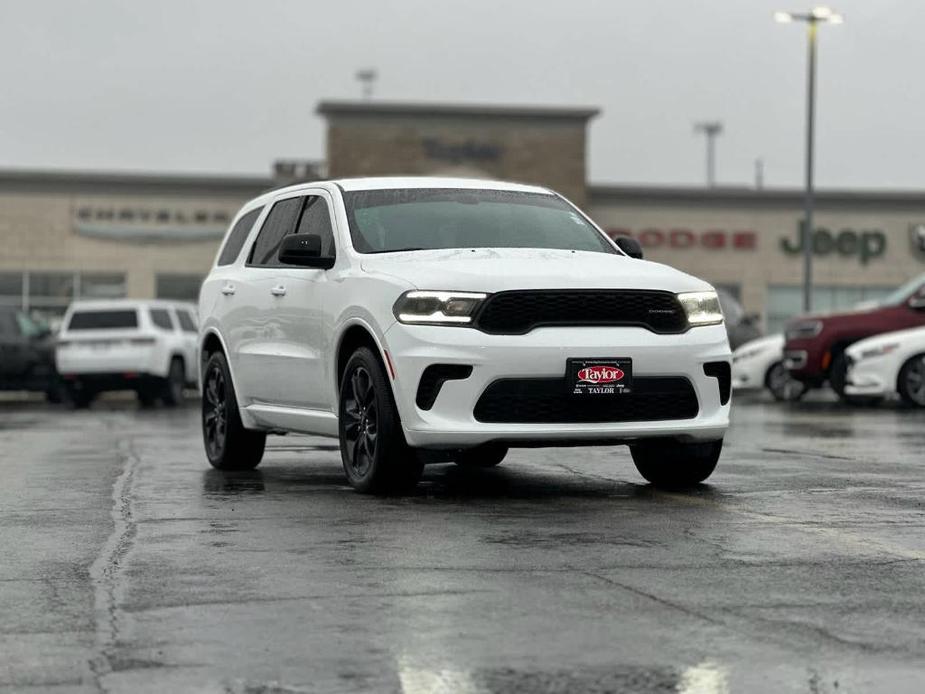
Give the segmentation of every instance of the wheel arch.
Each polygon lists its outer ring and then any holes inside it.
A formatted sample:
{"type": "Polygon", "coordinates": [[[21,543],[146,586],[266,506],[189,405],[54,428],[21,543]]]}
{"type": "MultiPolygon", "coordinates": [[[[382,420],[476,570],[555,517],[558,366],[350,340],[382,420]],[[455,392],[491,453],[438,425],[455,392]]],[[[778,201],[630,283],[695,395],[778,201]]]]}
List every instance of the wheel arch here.
{"type": "Polygon", "coordinates": [[[901,395],[904,392],[901,390],[902,384],[902,378],[907,366],[914,360],[925,357],[925,351],[921,351],[910,355],[899,364],[894,381],[895,392],[901,395]]]}
{"type": "Polygon", "coordinates": [[[391,362],[382,340],[375,329],[366,321],[359,318],[354,318],[343,325],[337,336],[331,375],[335,394],[335,409],[339,401],[341,378],[351,355],[360,346],[368,346],[377,356],[388,378],[389,385],[392,390],[393,398],[398,406],[394,383],[394,374],[391,366],[391,362]]]}

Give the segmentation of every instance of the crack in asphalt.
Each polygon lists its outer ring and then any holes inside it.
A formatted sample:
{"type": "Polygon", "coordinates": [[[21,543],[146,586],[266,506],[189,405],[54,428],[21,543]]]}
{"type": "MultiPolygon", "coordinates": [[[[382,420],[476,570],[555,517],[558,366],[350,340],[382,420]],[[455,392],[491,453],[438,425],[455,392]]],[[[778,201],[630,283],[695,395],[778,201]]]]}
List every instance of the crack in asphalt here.
{"type": "Polygon", "coordinates": [[[689,616],[701,619],[711,624],[727,628],[732,628],[726,622],[712,617],[678,603],[668,600],[657,595],[588,570],[577,570],[577,572],[589,577],[609,584],[648,599],[664,606],[683,612],[689,616]]]}
{"type": "Polygon", "coordinates": [[[456,590],[367,592],[354,594],[346,594],[342,592],[322,593],[294,596],[270,597],[253,597],[237,599],[193,601],[178,603],[162,603],[135,608],[123,609],[125,614],[146,613],[162,610],[208,606],[236,606],[254,604],[271,604],[312,600],[336,599],[347,600],[378,598],[403,598],[436,597],[468,595],[489,593],[494,591],[483,589],[475,589],[463,590],[456,590]]]}
{"type": "Polygon", "coordinates": [[[89,661],[89,666],[94,678],[94,683],[98,691],[107,692],[103,682],[104,677],[115,670],[115,648],[120,639],[119,578],[123,561],[131,549],[137,533],[132,492],[132,484],[141,460],[131,442],[127,441],[119,444],[123,467],[122,471],[113,484],[111,517],[113,521],[113,530],[89,571],[94,591],[94,618],[96,626],[95,654],[89,661]]]}

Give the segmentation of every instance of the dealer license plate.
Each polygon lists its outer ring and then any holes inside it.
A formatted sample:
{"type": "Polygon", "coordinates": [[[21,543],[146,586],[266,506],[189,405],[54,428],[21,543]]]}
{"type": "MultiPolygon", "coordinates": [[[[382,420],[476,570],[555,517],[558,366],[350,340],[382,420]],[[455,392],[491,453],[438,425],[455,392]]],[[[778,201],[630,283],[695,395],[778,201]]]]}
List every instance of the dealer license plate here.
{"type": "Polygon", "coordinates": [[[567,359],[567,384],[571,395],[586,397],[623,395],[632,392],[632,358],[610,358],[608,359],[567,359]]]}

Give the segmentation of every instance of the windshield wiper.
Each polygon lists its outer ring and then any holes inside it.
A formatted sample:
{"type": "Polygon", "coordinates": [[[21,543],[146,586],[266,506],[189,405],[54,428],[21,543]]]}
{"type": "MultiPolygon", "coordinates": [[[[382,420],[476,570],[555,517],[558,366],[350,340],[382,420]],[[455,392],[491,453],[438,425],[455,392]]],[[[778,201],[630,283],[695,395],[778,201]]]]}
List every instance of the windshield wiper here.
{"type": "Polygon", "coordinates": [[[373,254],[389,253],[400,252],[413,251],[428,250],[421,247],[405,247],[403,248],[388,249],[382,250],[371,251],[368,253],[373,254]]]}

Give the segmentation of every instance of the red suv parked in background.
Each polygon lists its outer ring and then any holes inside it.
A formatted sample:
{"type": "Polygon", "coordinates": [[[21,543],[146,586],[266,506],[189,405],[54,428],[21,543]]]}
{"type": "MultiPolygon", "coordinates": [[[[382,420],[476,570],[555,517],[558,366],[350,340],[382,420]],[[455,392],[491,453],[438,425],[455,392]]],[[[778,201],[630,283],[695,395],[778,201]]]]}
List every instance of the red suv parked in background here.
{"type": "Polygon", "coordinates": [[[803,316],[788,323],[785,332],[784,362],[793,377],[811,387],[821,386],[827,380],[842,400],[849,400],[844,391],[847,363],[846,347],[860,339],[887,332],[925,325],[925,274],[905,284],[873,307],[834,314],[803,316]]]}

